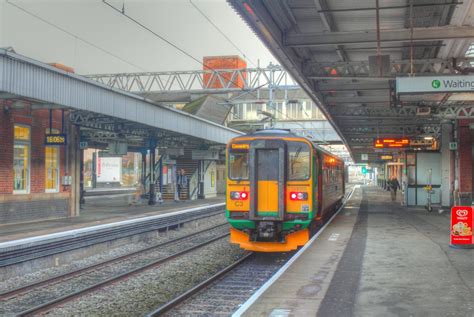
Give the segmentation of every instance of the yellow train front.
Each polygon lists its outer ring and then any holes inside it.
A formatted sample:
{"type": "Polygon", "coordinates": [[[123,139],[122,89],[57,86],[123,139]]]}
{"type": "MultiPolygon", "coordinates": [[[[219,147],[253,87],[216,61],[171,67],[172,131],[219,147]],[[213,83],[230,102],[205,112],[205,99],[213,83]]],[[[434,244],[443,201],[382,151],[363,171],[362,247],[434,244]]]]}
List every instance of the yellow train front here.
{"type": "Polygon", "coordinates": [[[293,250],[305,244],[318,227],[341,204],[344,193],[344,165],[343,161],[318,147],[309,140],[295,135],[285,130],[270,129],[260,131],[233,139],[227,146],[227,171],[226,216],[231,226],[231,242],[239,244],[242,249],[264,252],[281,252],[293,250]]]}

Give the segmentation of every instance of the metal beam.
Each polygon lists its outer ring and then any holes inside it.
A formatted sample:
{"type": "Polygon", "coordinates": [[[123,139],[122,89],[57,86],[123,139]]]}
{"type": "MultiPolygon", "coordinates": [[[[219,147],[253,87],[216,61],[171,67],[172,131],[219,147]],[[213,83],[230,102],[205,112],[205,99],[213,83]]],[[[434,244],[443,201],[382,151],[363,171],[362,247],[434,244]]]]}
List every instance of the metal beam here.
{"type": "Polygon", "coordinates": [[[464,104],[461,102],[454,102],[448,104],[432,106],[432,111],[429,117],[416,116],[416,106],[405,106],[400,108],[378,107],[371,107],[359,106],[355,107],[341,106],[331,108],[331,114],[335,119],[347,117],[356,118],[378,119],[391,118],[395,119],[399,117],[402,123],[408,118],[419,118],[421,121],[429,118],[454,120],[455,119],[474,119],[474,105],[464,104]]]}
{"type": "MultiPolygon", "coordinates": [[[[366,61],[352,61],[350,62],[316,63],[312,62],[304,64],[305,74],[310,78],[315,79],[346,78],[369,78],[369,63],[366,61]]],[[[417,75],[450,74],[460,74],[459,69],[469,68],[474,61],[474,58],[462,58],[458,59],[419,59],[413,60],[413,65],[414,71],[417,75]]],[[[411,60],[391,60],[390,77],[409,74],[410,72],[411,60]]],[[[371,77],[374,78],[381,78],[379,77],[371,77]]]]}
{"type": "Polygon", "coordinates": [[[342,84],[338,84],[333,82],[317,82],[315,85],[315,90],[322,92],[345,91],[360,91],[383,90],[389,90],[389,85],[388,80],[380,80],[380,81],[368,83],[366,82],[345,82],[342,84]]]}
{"type": "MultiPolygon", "coordinates": [[[[318,9],[318,13],[329,12],[342,12],[365,11],[374,11],[377,9],[374,7],[361,7],[359,8],[351,8],[329,9],[323,9],[325,10],[318,9]]],[[[450,3],[427,3],[413,4],[413,8],[422,7],[446,6],[452,6],[461,5],[464,3],[462,2],[454,2],[450,3]]],[[[392,5],[394,6],[389,6],[379,7],[378,10],[384,10],[401,9],[408,8],[411,6],[409,5],[392,5]]]]}
{"type": "MultiPolygon", "coordinates": [[[[284,46],[289,47],[315,47],[333,45],[346,45],[355,44],[376,43],[376,33],[373,29],[366,31],[342,32],[318,33],[310,33],[302,34],[286,33],[284,36],[284,46]]],[[[413,41],[433,41],[453,39],[467,39],[474,38],[474,29],[470,26],[463,26],[457,27],[448,26],[444,27],[413,28],[413,41]]],[[[403,42],[411,40],[410,29],[395,29],[393,30],[383,30],[380,32],[381,42],[387,43],[390,42],[403,42]]]]}
{"type": "Polygon", "coordinates": [[[291,78],[283,67],[276,65],[272,65],[266,68],[227,69],[160,72],[126,73],[112,74],[99,74],[87,75],[86,77],[108,86],[131,92],[145,93],[149,92],[184,93],[207,93],[223,93],[245,91],[251,91],[271,85],[275,88],[295,89],[299,88],[296,82],[291,78]]]}

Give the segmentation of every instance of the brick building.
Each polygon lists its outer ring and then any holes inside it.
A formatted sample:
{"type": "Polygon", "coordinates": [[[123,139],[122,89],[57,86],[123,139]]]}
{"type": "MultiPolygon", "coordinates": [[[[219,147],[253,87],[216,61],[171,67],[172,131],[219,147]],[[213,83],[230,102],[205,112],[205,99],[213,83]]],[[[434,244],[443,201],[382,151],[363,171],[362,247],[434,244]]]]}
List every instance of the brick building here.
{"type": "Polygon", "coordinates": [[[4,102],[0,107],[0,224],[38,220],[74,215],[75,207],[71,199],[75,185],[63,185],[63,176],[70,175],[76,166],[75,151],[71,138],[76,130],[65,121],[63,131],[63,110],[34,109],[31,104],[11,104],[4,102]],[[45,145],[45,134],[56,134],[62,132],[69,137],[69,145],[45,145]]]}

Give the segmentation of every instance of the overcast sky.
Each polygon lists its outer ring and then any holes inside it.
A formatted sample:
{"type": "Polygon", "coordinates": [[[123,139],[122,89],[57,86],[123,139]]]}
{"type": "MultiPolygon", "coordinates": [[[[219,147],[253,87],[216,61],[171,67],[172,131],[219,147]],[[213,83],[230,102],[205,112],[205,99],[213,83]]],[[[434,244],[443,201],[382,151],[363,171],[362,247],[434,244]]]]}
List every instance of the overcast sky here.
{"type": "MultiPolygon", "coordinates": [[[[73,67],[78,74],[156,71],[186,70],[201,69],[202,65],[172,47],[106,5],[100,0],[7,0],[0,0],[0,47],[11,46],[18,53],[45,62],[59,62],[73,67]],[[16,5],[49,22],[77,36],[77,38],[58,29],[12,5],[16,5]],[[101,48],[96,48],[81,40],[85,40],[101,48]],[[106,53],[102,49],[117,56],[106,53]]],[[[186,51],[199,60],[208,55],[243,55],[210,24],[188,0],[108,0],[109,3],[121,9],[125,2],[125,13],[129,15],[186,51]]],[[[249,28],[224,0],[192,0],[194,4],[218,26],[250,60],[263,66],[276,61],[249,28]]],[[[249,67],[253,65],[248,61],[249,67]]]]}

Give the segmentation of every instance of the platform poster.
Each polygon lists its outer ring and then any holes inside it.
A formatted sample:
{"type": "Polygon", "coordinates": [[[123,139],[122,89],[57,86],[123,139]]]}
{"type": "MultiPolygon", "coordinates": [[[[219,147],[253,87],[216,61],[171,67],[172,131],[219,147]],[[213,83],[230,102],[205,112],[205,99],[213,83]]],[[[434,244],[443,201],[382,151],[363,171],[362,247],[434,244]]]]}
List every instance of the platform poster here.
{"type": "Polygon", "coordinates": [[[451,245],[466,245],[473,244],[473,235],[472,231],[473,223],[473,208],[470,206],[453,206],[451,212],[451,245]]]}

